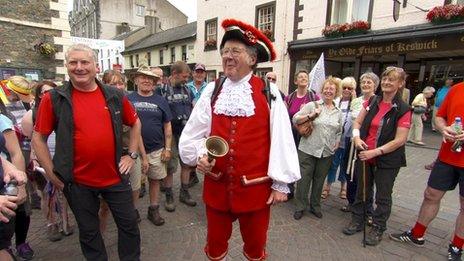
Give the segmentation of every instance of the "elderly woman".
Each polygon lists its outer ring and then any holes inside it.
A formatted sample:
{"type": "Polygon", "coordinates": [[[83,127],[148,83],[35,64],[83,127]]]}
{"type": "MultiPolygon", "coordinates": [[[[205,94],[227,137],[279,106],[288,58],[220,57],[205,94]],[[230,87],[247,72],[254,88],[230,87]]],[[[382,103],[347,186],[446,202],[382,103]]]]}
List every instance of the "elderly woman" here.
{"type": "Polygon", "coordinates": [[[427,99],[431,98],[436,90],[432,87],[428,86],[423,89],[422,93],[418,94],[414,99],[411,105],[412,105],[413,110],[411,128],[408,137],[408,141],[421,146],[424,146],[426,143],[422,142],[423,124],[422,120],[425,120],[425,113],[427,110],[427,99]]]}
{"type": "MultiPolygon", "coordinates": [[[[371,97],[374,96],[377,89],[380,81],[378,77],[375,73],[371,72],[367,72],[362,74],[360,78],[361,96],[356,98],[352,100],[350,108],[351,112],[352,121],[354,121],[360,113],[364,103],[368,102],[371,97]]],[[[345,212],[350,212],[350,206],[354,203],[356,192],[357,185],[356,181],[357,179],[354,172],[354,167],[351,161],[347,163],[348,165],[348,169],[346,174],[347,184],[347,196],[348,204],[340,209],[345,212]]],[[[354,145],[350,142],[351,145],[349,158],[353,157],[354,151],[354,145]]],[[[369,207],[369,213],[371,213],[371,198],[367,201],[370,202],[369,207]]]]}
{"type": "Polygon", "coordinates": [[[336,175],[340,166],[340,169],[338,179],[341,183],[341,189],[339,195],[340,199],[346,199],[347,190],[346,175],[348,158],[344,156],[348,155],[351,143],[352,121],[350,108],[352,99],[355,97],[356,81],[353,77],[346,77],[341,81],[342,95],[338,105],[342,112],[342,136],[340,141],[340,145],[336,151],[334,156],[333,161],[327,176],[327,182],[320,197],[324,199],[329,195],[331,186],[335,181],[336,175]]]}
{"type": "Polygon", "coordinates": [[[353,141],[356,148],[359,152],[356,167],[359,174],[358,184],[364,184],[357,187],[356,199],[351,209],[352,213],[352,219],[349,225],[342,232],[347,235],[352,235],[362,230],[365,218],[363,208],[363,191],[367,199],[372,197],[374,184],[376,189],[375,201],[376,205],[373,214],[373,224],[366,238],[365,244],[375,246],[381,241],[383,233],[386,229],[386,224],[391,212],[392,200],[391,194],[396,177],[401,167],[406,166],[405,145],[410,125],[411,113],[409,105],[402,100],[398,92],[405,82],[406,74],[403,69],[396,67],[387,67],[381,76],[381,96],[372,96],[368,102],[364,103],[363,108],[353,124],[353,141]]]}
{"type": "Polygon", "coordinates": [[[293,124],[300,124],[311,118],[316,114],[319,115],[312,121],[313,127],[312,133],[309,136],[301,138],[298,150],[298,155],[301,173],[301,178],[297,183],[297,189],[295,195],[296,210],[293,217],[298,221],[303,215],[305,210],[309,207],[309,211],[317,217],[322,218],[320,202],[323,185],[333,159],[334,154],[339,145],[342,132],[342,112],[335,104],[334,99],[340,95],[340,82],[332,77],[328,77],[323,83],[321,92],[322,100],[311,102],[303,106],[293,117],[293,124]],[[308,194],[311,186],[311,194],[309,202],[308,200],[308,194]]]}

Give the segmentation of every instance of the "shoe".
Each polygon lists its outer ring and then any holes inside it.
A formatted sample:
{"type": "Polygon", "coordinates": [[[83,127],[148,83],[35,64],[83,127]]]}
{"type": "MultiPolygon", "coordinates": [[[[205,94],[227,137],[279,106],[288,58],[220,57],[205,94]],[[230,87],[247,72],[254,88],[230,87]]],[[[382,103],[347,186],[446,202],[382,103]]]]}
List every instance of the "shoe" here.
{"type": "Polygon", "coordinates": [[[33,193],[32,193],[30,197],[31,197],[31,208],[34,209],[40,210],[41,208],[41,197],[35,192],[33,193]]]}
{"type": "Polygon", "coordinates": [[[435,164],[435,161],[430,164],[425,165],[424,168],[427,170],[432,170],[435,164]]]}
{"type": "Polygon", "coordinates": [[[142,184],[140,190],[139,194],[139,198],[143,198],[144,197],[146,193],[146,189],[145,184],[142,184]]]}
{"type": "Polygon", "coordinates": [[[322,214],[320,211],[317,211],[313,209],[310,209],[310,213],[311,213],[318,218],[321,219],[323,215],[322,214]]]}
{"type": "Polygon", "coordinates": [[[421,146],[425,146],[426,144],[425,143],[421,141],[418,141],[414,144],[421,146]]]}
{"type": "Polygon", "coordinates": [[[31,260],[34,256],[34,252],[28,243],[26,242],[27,243],[23,243],[18,246],[16,246],[16,250],[17,256],[23,259],[24,260],[31,260]]]}
{"type": "Polygon", "coordinates": [[[190,172],[189,182],[188,184],[188,188],[190,188],[194,186],[198,183],[199,183],[199,181],[198,177],[196,173],[196,171],[191,171],[193,172],[190,172]]]}
{"type": "Polygon", "coordinates": [[[392,234],[389,235],[390,239],[397,242],[405,242],[410,243],[415,246],[419,247],[423,247],[425,242],[425,240],[423,237],[419,238],[415,238],[412,234],[410,230],[402,233],[398,233],[392,234]]]}
{"type": "Polygon", "coordinates": [[[180,190],[179,197],[179,201],[183,203],[188,206],[193,207],[197,205],[197,203],[192,199],[187,187],[189,186],[187,185],[182,185],[182,187],[180,190]]]}
{"type": "Polygon", "coordinates": [[[452,244],[450,244],[448,250],[448,260],[459,261],[461,260],[462,251],[463,250],[458,248],[452,244]]]}
{"type": "Polygon", "coordinates": [[[49,224],[47,227],[47,239],[52,242],[55,242],[60,240],[63,238],[63,234],[61,233],[60,232],[60,228],[59,230],[58,224],[49,224]]]}
{"type": "Polygon", "coordinates": [[[176,204],[175,206],[174,201],[173,195],[172,188],[165,188],[166,201],[165,202],[164,206],[166,211],[170,212],[174,212],[176,208],[176,204]]]}
{"type": "Polygon", "coordinates": [[[383,231],[381,231],[378,227],[374,226],[369,230],[369,231],[366,236],[366,242],[365,240],[366,245],[373,246],[375,246],[379,244],[382,239],[383,231]]]}
{"type": "Polygon", "coordinates": [[[136,217],[137,223],[140,223],[141,222],[141,218],[138,210],[136,209],[135,208],[136,213],[136,217]]]}
{"type": "Polygon", "coordinates": [[[300,220],[304,214],[304,211],[300,210],[301,211],[295,211],[293,217],[295,220],[300,220]]]}
{"type": "Polygon", "coordinates": [[[325,185],[321,195],[322,200],[323,199],[325,199],[329,196],[330,192],[330,187],[329,187],[326,185],[325,185]]]}
{"type": "Polygon", "coordinates": [[[160,226],[164,224],[165,222],[165,220],[160,216],[159,211],[159,205],[155,205],[157,206],[150,206],[148,209],[147,219],[152,222],[155,226],[160,226]]]}
{"type": "Polygon", "coordinates": [[[342,230],[343,234],[348,235],[353,235],[361,231],[362,231],[363,227],[362,223],[358,223],[353,221],[351,221],[347,227],[346,227],[342,230]]]}

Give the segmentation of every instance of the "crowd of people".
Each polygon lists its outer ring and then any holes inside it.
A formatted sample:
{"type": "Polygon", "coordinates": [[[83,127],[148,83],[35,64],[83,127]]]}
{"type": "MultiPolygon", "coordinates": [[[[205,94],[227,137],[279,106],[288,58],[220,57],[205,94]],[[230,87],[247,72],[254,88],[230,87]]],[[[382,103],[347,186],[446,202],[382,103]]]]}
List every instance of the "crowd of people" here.
{"type": "MultiPolygon", "coordinates": [[[[30,82],[19,75],[2,82],[0,93],[0,149],[2,154],[0,168],[0,190],[16,179],[18,186],[18,195],[0,195],[0,260],[13,260],[14,255],[26,260],[32,259],[35,253],[27,241],[32,207],[41,208],[46,219],[47,237],[52,242],[72,234],[76,222],[82,253],[87,260],[108,260],[103,238],[111,211],[118,230],[118,252],[120,260],[140,260],[140,230],[138,224],[142,218],[138,210],[141,191],[147,183],[149,205],[146,218],[157,227],[167,223],[160,211],[161,205],[167,212],[174,212],[176,208],[173,186],[175,173],[180,173],[179,202],[192,208],[198,205],[188,190],[199,181],[197,174],[204,174],[203,201],[206,206],[207,240],[204,251],[209,260],[222,260],[227,255],[233,222],[238,219],[244,244],[243,253],[248,260],[265,260],[271,205],[293,198],[295,220],[299,220],[308,212],[318,218],[323,218],[321,201],[331,195],[330,190],[337,177],[341,184],[338,196],[347,202],[340,209],[351,214],[351,219],[340,233],[353,235],[369,225],[365,243],[374,247],[381,242],[392,208],[392,192],[397,175],[406,164],[405,143],[411,142],[422,147],[423,120],[431,113],[433,130],[443,134],[444,141],[430,176],[417,222],[411,230],[389,236],[392,240],[423,246],[426,228],[437,214],[441,198],[460,183],[460,195],[464,198],[464,158],[461,152],[452,151],[452,143],[464,140],[464,135],[453,127],[455,117],[463,117],[463,83],[455,84],[450,78],[437,92],[434,105],[429,104],[436,90],[429,85],[409,103],[404,97],[407,73],[400,67],[387,67],[379,76],[369,71],[359,76],[359,84],[354,77],[327,77],[317,91],[308,88],[310,79],[308,71],[300,69],[294,76],[294,91],[285,96],[277,87],[277,75],[270,71],[263,80],[252,73],[258,63],[274,60],[276,55],[270,40],[254,27],[230,18],[222,23],[225,33],[220,45],[220,55],[225,77],[206,83],[206,66],[198,62],[192,69],[183,61],[173,63],[167,78],[161,68],[141,65],[136,72],[126,76],[119,71],[109,70],[98,80],[95,52],[84,44],[73,45],[65,52],[66,66],[70,80],[57,85],[54,81],[30,82]],[[206,144],[209,137],[219,137],[227,151],[225,157],[217,157],[206,144]],[[128,92],[126,86],[128,79],[136,85],[135,91],[128,92]],[[68,208],[74,213],[75,222],[69,218],[68,208]],[[10,246],[14,234],[16,247],[10,246]]],[[[448,250],[449,260],[460,260],[464,239],[464,209],[461,205],[454,236],[448,250]]]]}

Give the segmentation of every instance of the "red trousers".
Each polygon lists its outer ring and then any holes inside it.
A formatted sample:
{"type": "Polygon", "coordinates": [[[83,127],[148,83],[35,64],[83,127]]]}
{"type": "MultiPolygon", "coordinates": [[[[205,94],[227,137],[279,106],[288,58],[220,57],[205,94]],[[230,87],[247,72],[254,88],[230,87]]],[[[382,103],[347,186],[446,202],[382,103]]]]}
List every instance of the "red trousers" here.
{"type": "Polygon", "coordinates": [[[270,206],[257,211],[242,213],[233,213],[216,210],[207,206],[206,211],[208,227],[207,236],[207,244],[205,248],[205,253],[210,260],[221,260],[227,255],[228,247],[228,242],[231,236],[232,230],[232,224],[235,220],[239,220],[241,234],[244,242],[243,250],[245,257],[249,260],[264,260],[266,255],[265,252],[265,248],[267,237],[267,231],[269,226],[270,212],[270,206]]]}

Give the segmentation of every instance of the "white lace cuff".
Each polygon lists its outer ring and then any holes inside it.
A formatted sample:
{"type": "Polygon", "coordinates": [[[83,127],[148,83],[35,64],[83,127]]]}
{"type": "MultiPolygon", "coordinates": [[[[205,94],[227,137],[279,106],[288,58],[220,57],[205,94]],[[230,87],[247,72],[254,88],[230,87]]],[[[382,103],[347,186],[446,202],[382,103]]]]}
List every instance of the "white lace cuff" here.
{"type": "Polygon", "coordinates": [[[274,190],[278,191],[282,193],[288,194],[290,193],[290,189],[288,187],[286,183],[280,182],[274,180],[272,186],[270,187],[274,190]]]}

